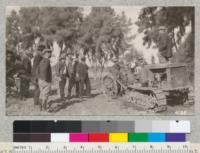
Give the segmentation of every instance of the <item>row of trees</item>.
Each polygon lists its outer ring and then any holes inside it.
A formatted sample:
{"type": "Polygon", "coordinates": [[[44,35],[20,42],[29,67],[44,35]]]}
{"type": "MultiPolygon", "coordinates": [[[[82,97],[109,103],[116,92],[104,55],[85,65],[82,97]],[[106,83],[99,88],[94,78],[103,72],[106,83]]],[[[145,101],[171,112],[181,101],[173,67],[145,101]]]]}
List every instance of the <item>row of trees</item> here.
{"type": "MultiPolygon", "coordinates": [[[[126,51],[129,50],[133,52],[138,52],[131,43],[135,36],[130,35],[132,23],[130,19],[127,18],[124,12],[119,15],[117,15],[114,9],[110,7],[92,7],[91,11],[88,15],[84,16],[84,9],[80,7],[22,7],[18,12],[12,11],[10,15],[7,17],[6,24],[6,45],[10,48],[18,48],[19,44],[23,49],[32,48],[35,44],[35,40],[39,38],[46,43],[48,47],[51,47],[55,41],[59,44],[62,52],[65,46],[75,52],[79,52],[80,48],[84,51],[85,54],[91,55],[91,60],[99,63],[102,67],[108,59],[117,58],[126,51]]],[[[194,16],[194,7],[143,7],[138,16],[138,21],[135,23],[138,27],[138,33],[144,33],[143,43],[149,47],[153,44],[157,44],[158,27],[163,26],[167,28],[168,32],[172,34],[173,44],[176,51],[174,57],[174,61],[189,63],[188,64],[191,75],[193,75],[194,61],[194,34],[195,30],[194,26],[195,21],[194,16]],[[182,39],[186,34],[186,27],[190,27],[191,30],[184,42],[182,39]]],[[[132,53],[136,55],[138,54],[132,53]]]]}
{"type": "Polygon", "coordinates": [[[127,18],[124,12],[118,16],[112,7],[93,7],[88,15],[84,17],[83,8],[77,7],[22,7],[19,12],[13,11],[11,13],[7,18],[6,32],[6,36],[7,40],[6,43],[8,47],[17,48],[19,44],[24,49],[32,48],[35,44],[35,40],[39,38],[46,43],[47,47],[52,47],[55,40],[59,45],[62,52],[64,48],[68,48],[77,53],[80,48],[84,51],[85,54],[90,54],[93,61],[96,61],[103,66],[105,62],[109,59],[113,58],[117,58],[125,51],[131,47],[132,36],[129,35],[131,28],[130,28],[132,24],[130,19],[127,18]]]}

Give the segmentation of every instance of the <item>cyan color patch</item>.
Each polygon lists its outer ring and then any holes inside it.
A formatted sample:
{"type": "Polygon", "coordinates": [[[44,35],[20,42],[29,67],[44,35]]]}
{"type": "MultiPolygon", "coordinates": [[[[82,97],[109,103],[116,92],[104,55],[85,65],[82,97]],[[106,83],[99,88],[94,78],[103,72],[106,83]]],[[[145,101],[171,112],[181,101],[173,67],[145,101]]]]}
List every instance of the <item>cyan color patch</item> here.
{"type": "Polygon", "coordinates": [[[148,136],[148,141],[151,142],[166,142],[166,134],[164,133],[149,133],[148,136]]]}

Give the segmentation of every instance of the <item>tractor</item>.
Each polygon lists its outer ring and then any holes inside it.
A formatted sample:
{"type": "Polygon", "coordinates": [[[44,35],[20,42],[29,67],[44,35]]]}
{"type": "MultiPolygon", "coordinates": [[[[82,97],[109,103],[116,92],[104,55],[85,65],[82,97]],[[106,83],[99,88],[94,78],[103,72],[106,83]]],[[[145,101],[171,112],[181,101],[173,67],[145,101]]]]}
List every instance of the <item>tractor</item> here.
{"type": "Polygon", "coordinates": [[[161,64],[147,64],[141,67],[140,68],[140,73],[136,73],[126,66],[121,65],[120,68],[115,68],[111,67],[105,75],[102,80],[102,85],[103,93],[107,96],[112,98],[116,98],[119,96],[125,96],[128,101],[134,104],[147,110],[151,110],[155,112],[162,112],[167,110],[168,103],[173,103],[178,101],[183,104],[189,101],[194,101],[194,97],[190,94],[192,88],[190,84],[189,78],[186,65],[183,63],[165,63],[161,64]]]}

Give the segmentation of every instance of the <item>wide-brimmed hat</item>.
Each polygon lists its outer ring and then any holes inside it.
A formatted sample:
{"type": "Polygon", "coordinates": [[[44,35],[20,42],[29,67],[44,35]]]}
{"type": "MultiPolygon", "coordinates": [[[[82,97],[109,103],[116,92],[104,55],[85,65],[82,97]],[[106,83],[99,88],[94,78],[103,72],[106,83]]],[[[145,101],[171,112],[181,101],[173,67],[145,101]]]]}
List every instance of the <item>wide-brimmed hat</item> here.
{"type": "Polygon", "coordinates": [[[52,50],[50,49],[45,49],[41,52],[44,54],[48,52],[50,52],[51,54],[52,50]]]}
{"type": "Polygon", "coordinates": [[[159,26],[158,29],[158,31],[167,30],[167,27],[165,26],[159,26]]]}
{"type": "Polygon", "coordinates": [[[38,43],[37,49],[38,51],[42,51],[46,48],[45,44],[41,43],[39,45],[38,43]]]}

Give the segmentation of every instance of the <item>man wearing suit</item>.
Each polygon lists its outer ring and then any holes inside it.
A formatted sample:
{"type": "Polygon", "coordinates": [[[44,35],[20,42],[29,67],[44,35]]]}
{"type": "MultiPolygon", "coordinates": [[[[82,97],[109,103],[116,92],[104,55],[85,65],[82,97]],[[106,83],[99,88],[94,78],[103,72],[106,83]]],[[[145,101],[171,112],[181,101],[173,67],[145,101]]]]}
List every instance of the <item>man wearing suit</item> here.
{"type": "Polygon", "coordinates": [[[40,63],[40,62],[42,59],[42,52],[45,48],[45,45],[43,44],[39,44],[37,48],[36,55],[35,55],[33,60],[32,75],[32,80],[34,84],[35,89],[34,90],[34,103],[35,105],[39,105],[39,101],[40,91],[38,83],[38,67],[40,63]]]}
{"type": "Polygon", "coordinates": [[[159,34],[157,40],[158,44],[158,48],[159,52],[158,51],[159,62],[162,63],[169,63],[171,58],[173,55],[173,50],[172,52],[173,44],[172,39],[168,33],[166,28],[162,26],[160,28],[159,26],[158,32],[159,34]]]}
{"type": "Polygon", "coordinates": [[[75,83],[75,74],[74,67],[73,58],[72,54],[73,56],[72,52],[68,52],[67,55],[67,72],[69,80],[68,89],[68,96],[66,97],[71,98],[71,91],[75,83]]]}
{"type": "Polygon", "coordinates": [[[38,81],[40,92],[40,97],[41,101],[40,106],[41,106],[41,110],[46,110],[48,106],[48,99],[50,92],[51,88],[52,76],[52,72],[50,62],[50,60],[52,52],[50,49],[44,49],[43,52],[43,58],[40,63],[38,69],[38,79],[39,77],[38,81]]]}
{"type": "Polygon", "coordinates": [[[25,77],[22,77],[22,86],[21,91],[22,89],[22,94],[23,98],[27,98],[29,95],[29,88],[30,84],[31,70],[32,68],[31,63],[31,59],[32,53],[31,55],[30,51],[25,51],[22,61],[22,65],[24,72],[25,73],[23,73],[25,77]]]}
{"type": "Polygon", "coordinates": [[[82,57],[81,60],[82,61],[78,63],[76,69],[76,77],[78,81],[79,79],[79,96],[82,97],[84,93],[84,85],[86,85],[86,92],[87,96],[90,96],[90,90],[91,90],[89,77],[88,74],[88,67],[86,63],[85,62],[85,57],[82,57]]]}
{"type": "Polygon", "coordinates": [[[67,72],[66,61],[66,54],[62,53],[60,58],[57,69],[57,75],[59,79],[59,89],[60,97],[62,100],[65,96],[65,92],[64,94],[66,82],[68,74],[67,72]]]}

